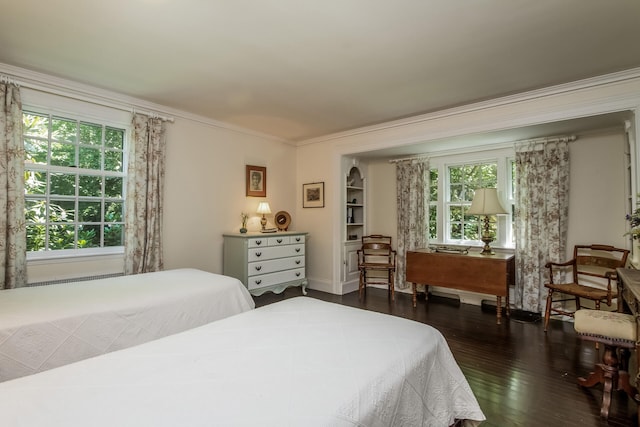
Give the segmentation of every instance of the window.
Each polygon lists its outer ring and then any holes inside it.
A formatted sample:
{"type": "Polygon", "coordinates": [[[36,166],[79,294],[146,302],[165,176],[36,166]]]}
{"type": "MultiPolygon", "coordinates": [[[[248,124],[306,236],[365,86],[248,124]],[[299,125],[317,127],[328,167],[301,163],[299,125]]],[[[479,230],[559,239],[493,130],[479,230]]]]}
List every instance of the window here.
{"type": "MultiPolygon", "coordinates": [[[[466,213],[471,204],[475,190],[479,188],[491,187],[496,188],[498,181],[498,166],[496,161],[479,163],[456,165],[447,166],[448,198],[445,204],[446,220],[445,227],[447,240],[462,242],[480,240],[478,220],[477,216],[468,216],[466,213]]],[[[493,234],[497,232],[497,224],[493,221],[491,225],[493,234]]]]}
{"type": "Polygon", "coordinates": [[[117,247],[123,245],[124,221],[125,159],[126,133],[124,129],[96,123],[36,112],[24,111],[23,116],[23,132],[25,152],[25,212],[27,232],[27,250],[31,252],[117,247]]]}

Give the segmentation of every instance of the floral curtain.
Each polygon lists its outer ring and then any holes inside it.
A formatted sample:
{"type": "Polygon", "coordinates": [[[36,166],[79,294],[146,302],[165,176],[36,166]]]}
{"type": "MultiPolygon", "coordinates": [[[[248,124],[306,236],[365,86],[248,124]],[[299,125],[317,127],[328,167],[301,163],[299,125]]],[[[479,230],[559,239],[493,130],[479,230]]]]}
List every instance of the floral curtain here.
{"type": "Polygon", "coordinates": [[[150,117],[140,114],[134,114],[132,143],[130,144],[126,206],[125,247],[125,274],[133,274],[163,270],[162,234],[163,214],[163,194],[165,167],[165,125],[163,119],[150,117]]]}
{"type": "Polygon", "coordinates": [[[515,204],[516,270],[516,308],[540,314],[544,310],[546,298],[545,285],[548,273],[544,265],[550,261],[559,262],[564,261],[568,224],[569,184],[569,154],[568,143],[565,139],[542,143],[522,143],[516,147],[516,185],[517,191],[515,204]]]}
{"type": "Polygon", "coordinates": [[[396,283],[399,288],[403,289],[411,286],[406,281],[406,252],[418,248],[425,247],[428,242],[429,186],[429,160],[424,159],[412,159],[396,162],[397,206],[397,248],[396,271],[396,283]]]}
{"type": "Polygon", "coordinates": [[[0,99],[2,107],[0,114],[0,289],[10,289],[26,285],[27,281],[26,272],[26,240],[24,190],[24,149],[22,139],[22,111],[19,87],[13,84],[2,82],[0,86],[0,99]]]}

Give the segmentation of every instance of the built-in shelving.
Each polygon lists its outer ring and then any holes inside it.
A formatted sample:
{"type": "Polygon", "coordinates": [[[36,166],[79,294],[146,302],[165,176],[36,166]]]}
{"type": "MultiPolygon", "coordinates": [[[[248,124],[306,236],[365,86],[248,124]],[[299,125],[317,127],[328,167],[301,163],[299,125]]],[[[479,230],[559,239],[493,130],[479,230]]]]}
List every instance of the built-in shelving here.
{"type": "Polygon", "coordinates": [[[364,233],[365,227],[365,182],[360,170],[357,166],[352,166],[346,177],[346,189],[345,193],[346,197],[345,208],[345,225],[346,229],[345,234],[346,241],[359,241],[364,233]]]}

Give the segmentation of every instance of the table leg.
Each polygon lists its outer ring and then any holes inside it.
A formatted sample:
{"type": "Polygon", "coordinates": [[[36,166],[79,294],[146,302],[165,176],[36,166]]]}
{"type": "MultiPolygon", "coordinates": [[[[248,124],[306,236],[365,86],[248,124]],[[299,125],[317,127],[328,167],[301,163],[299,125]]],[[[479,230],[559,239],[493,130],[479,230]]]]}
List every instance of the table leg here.
{"type": "Polygon", "coordinates": [[[497,324],[501,324],[502,310],[502,298],[501,296],[497,296],[497,305],[496,310],[497,320],[497,324]]]}
{"type": "Polygon", "coordinates": [[[412,298],[413,308],[416,308],[417,304],[417,284],[414,282],[412,282],[412,298]]]}

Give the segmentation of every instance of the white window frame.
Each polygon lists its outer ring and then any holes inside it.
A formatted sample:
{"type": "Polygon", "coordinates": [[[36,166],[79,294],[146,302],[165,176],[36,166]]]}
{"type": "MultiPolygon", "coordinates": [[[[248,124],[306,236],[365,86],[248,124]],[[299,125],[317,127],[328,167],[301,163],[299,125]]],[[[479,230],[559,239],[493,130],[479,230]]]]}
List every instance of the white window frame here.
{"type": "MultiPolygon", "coordinates": [[[[122,191],[123,197],[123,226],[126,218],[126,188],[128,157],[129,146],[130,142],[131,124],[109,117],[110,110],[102,117],[99,106],[97,111],[90,111],[95,114],[81,114],[66,109],[49,108],[38,105],[32,105],[24,104],[23,113],[30,113],[48,115],[53,117],[101,125],[101,126],[115,128],[124,130],[123,153],[123,168],[122,172],[105,171],[101,169],[100,176],[115,176],[123,178],[123,187],[122,191]]],[[[107,247],[99,247],[72,249],[60,249],[54,250],[48,249],[27,252],[27,261],[33,261],[87,257],[111,255],[120,255],[124,253],[124,246],[111,246],[107,247]]],[[[69,167],[30,164],[28,170],[37,170],[50,172],[65,172],[82,173],[83,170],[69,167]]],[[[49,201],[50,194],[48,193],[43,196],[49,201]]],[[[82,109],[81,103],[76,103],[78,108],[82,109]]],[[[89,168],[86,174],[91,174],[89,168]]],[[[104,198],[101,200],[109,200],[110,198],[104,198]]]]}
{"type": "Polygon", "coordinates": [[[483,243],[481,241],[450,239],[448,233],[450,226],[447,205],[450,198],[449,189],[449,179],[448,170],[449,166],[455,166],[463,164],[486,163],[497,162],[497,188],[499,197],[505,209],[509,211],[509,215],[501,215],[497,217],[497,234],[496,239],[490,246],[497,248],[513,249],[515,246],[512,227],[512,208],[515,202],[511,196],[512,192],[512,181],[510,165],[515,158],[514,147],[510,144],[507,146],[474,151],[445,153],[430,156],[430,169],[439,169],[437,212],[438,239],[429,239],[430,244],[460,245],[481,247],[483,243]]]}

